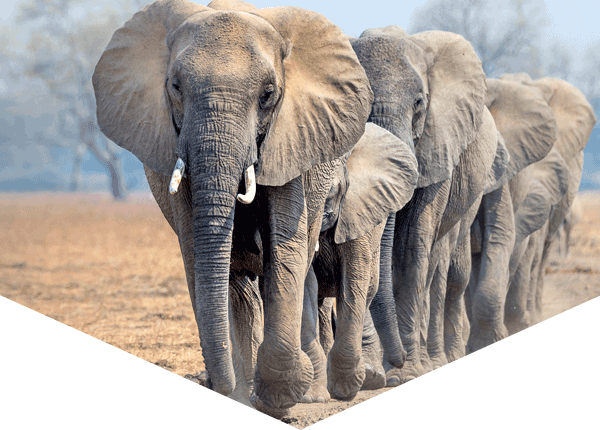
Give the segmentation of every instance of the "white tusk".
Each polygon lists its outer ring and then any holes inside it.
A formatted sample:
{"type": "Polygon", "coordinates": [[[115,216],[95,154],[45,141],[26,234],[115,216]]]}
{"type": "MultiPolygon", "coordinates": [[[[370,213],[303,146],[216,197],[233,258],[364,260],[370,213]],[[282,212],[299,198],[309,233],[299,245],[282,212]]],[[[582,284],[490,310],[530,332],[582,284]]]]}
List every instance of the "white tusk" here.
{"type": "Polygon", "coordinates": [[[178,157],[175,167],[173,171],[172,176],[169,187],[169,193],[174,194],[177,192],[185,170],[185,165],[182,159],[178,157]]]}
{"type": "Polygon", "coordinates": [[[256,192],[256,187],[255,174],[253,165],[250,165],[244,173],[246,186],[246,194],[237,194],[237,200],[244,204],[250,204],[254,199],[256,192]]]}
{"type": "Polygon", "coordinates": [[[317,240],[315,248],[315,252],[318,252],[319,250],[319,241],[317,240]]]}

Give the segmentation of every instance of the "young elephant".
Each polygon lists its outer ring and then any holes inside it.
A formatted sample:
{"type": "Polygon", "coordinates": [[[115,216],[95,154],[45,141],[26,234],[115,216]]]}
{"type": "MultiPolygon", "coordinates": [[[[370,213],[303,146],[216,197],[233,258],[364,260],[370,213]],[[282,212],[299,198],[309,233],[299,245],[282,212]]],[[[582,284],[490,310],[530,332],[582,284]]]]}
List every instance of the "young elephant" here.
{"type": "Polygon", "coordinates": [[[310,386],[314,372],[310,360],[301,348],[301,325],[304,283],[318,239],[324,204],[335,171],[333,161],[351,150],[362,135],[373,97],[367,77],[343,32],[322,15],[299,8],[287,7],[258,9],[241,1],[214,0],[207,7],[187,0],[160,0],[139,11],[115,33],[96,66],[92,80],[96,97],[98,124],[105,135],[137,156],[141,161],[158,204],[178,236],[205,364],[214,390],[224,395],[248,397],[232,325],[228,290],[243,283],[245,274],[255,278],[263,270],[265,307],[264,338],[256,354],[254,406],[277,416],[298,402],[310,386]],[[256,236],[263,246],[263,261],[253,265],[238,256],[257,253],[256,236]]]}
{"type": "Polygon", "coordinates": [[[347,163],[340,163],[326,202],[319,241],[319,249],[313,262],[314,275],[310,272],[306,282],[304,314],[308,317],[303,333],[308,354],[313,361],[313,367],[322,371],[319,376],[315,370],[315,380],[309,394],[315,399],[328,397],[323,391],[325,382],[329,392],[334,398],[351,400],[364,384],[372,385],[374,379],[379,379],[380,388],[385,386],[385,375],[382,365],[382,351],[368,311],[370,303],[378,288],[381,238],[389,214],[398,211],[412,196],[418,177],[416,159],[408,145],[387,131],[373,124],[367,124],[365,133],[350,154],[347,163]],[[335,339],[327,358],[327,377],[325,381],[325,354],[319,341],[317,293],[319,298],[336,297],[336,326],[335,339]],[[370,338],[363,342],[363,327],[369,328],[370,338]]]}

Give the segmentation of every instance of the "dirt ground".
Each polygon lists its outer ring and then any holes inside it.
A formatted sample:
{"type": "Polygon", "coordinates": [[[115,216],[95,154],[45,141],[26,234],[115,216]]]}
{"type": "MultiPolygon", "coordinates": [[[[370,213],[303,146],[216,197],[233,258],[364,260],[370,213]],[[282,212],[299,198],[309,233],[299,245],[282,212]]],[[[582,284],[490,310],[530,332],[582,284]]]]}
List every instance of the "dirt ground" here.
{"type": "MultiPolygon", "coordinates": [[[[3,227],[0,231],[0,295],[30,308],[182,376],[196,374],[204,368],[196,327],[186,286],[183,265],[177,240],[152,197],[146,194],[131,195],[127,203],[115,202],[106,194],[0,194],[0,219],[3,227]]],[[[600,193],[580,194],[585,211],[583,220],[573,229],[571,255],[566,258],[553,257],[547,271],[544,295],[544,317],[548,318],[600,295],[600,193]]],[[[385,391],[362,392],[351,402],[332,401],[326,404],[297,405],[285,421],[297,428],[303,428],[385,391]]]]}

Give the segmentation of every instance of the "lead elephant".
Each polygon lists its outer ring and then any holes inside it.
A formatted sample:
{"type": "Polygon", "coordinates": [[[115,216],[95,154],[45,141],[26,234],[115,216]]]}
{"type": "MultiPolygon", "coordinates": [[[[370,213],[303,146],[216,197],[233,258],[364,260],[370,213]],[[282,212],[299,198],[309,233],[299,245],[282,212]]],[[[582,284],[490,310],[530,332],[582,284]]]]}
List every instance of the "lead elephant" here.
{"type": "MultiPolygon", "coordinates": [[[[376,313],[372,313],[378,332],[398,328],[408,356],[401,370],[386,362],[388,385],[395,385],[417,377],[432,368],[426,348],[429,317],[429,288],[441,257],[446,252],[443,247],[444,236],[454,228],[465,231],[468,221],[460,222],[466,217],[473,218],[493,167],[499,147],[497,134],[492,117],[485,106],[486,82],[481,63],[471,45],[459,35],[437,31],[409,35],[397,26],[365,31],[352,45],[369,78],[375,96],[369,120],[385,128],[410,145],[418,161],[419,179],[415,193],[407,205],[392,217],[391,227],[393,238],[392,278],[397,324],[391,319],[376,320],[376,313]]],[[[378,294],[387,290],[381,286],[371,305],[378,305],[378,294]]]]}
{"type": "Polygon", "coordinates": [[[179,238],[190,295],[198,327],[204,361],[214,389],[221,394],[247,396],[243,373],[239,372],[237,347],[230,330],[229,283],[255,277],[257,271],[263,271],[265,304],[264,339],[258,350],[254,386],[256,407],[277,416],[300,400],[309,387],[314,373],[311,362],[301,348],[300,332],[304,282],[317,243],[325,201],[335,172],[334,160],[349,152],[362,135],[373,97],[368,80],[348,41],[340,29],[319,14],[294,7],[258,9],[244,2],[215,0],[207,7],[185,0],[160,0],[141,10],[116,31],[94,70],[93,80],[99,126],[105,135],[141,159],[155,198],[179,238]],[[263,260],[256,262],[257,238],[261,241],[263,260]],[[167,188],[172,171],[171,192],[177,191],[177,180],[183,175],[177,193],[169,195],[167,188]],[[241,178],[248,171],[247,189],[241,178]],[[252,167],[256,167],[256,181],[252,181],[252,167]]]}

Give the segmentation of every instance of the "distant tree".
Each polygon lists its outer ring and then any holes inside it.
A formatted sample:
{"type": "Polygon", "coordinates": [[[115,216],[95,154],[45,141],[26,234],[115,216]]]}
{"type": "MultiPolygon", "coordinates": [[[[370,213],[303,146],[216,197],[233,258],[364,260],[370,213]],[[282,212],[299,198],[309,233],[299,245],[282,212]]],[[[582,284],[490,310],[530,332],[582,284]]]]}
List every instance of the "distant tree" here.
{"type": "Polygon", "coordinates": [[[72,150],[74,157],[70,190],[79,189],[81,164],[87,149],[106,170],[110,179],[110,189],[114,198],[118,200],[125,200],[127,192],[119,157],[121,149],[103,135],[100,131],[96,121],[95,102],[91,79],[95,65],[115,30],[137,10],[143,6],[143,1],[128,0],[119,2],[92,2],[88,0],[27,0],[19,5],[16,22],[31,28],[22,60],[26,79],[39,79],[44,82],[57,109],[56,116],[59,125],[55,131],[63,137],[63,144],[72,150]]]}
{"type": "Polygon", "coordinates": [[[498,77],[504,73],[527,72],[533,77],[538,77],[543,73],[539,42],[546,19],[544,4],[537,5],[535,0],[504,0],[499,2],[490,0],[461,0],[450,2],[443,0],[430,0],[424,7],[416,11],[411,18],[410,32],[414,33],[429,30],[441,30],[460,34],[472,44],[482,62],[483,68],[488,77],[498,77]]]}
{"type": "Polygon", "coordinates": [[[576,76],[577,86],[584,94],[594,108],[597,117],[600,118],[600,41],[587,48],[583,58],[583,64],[576,76]]]}

